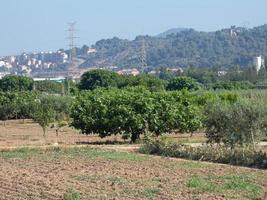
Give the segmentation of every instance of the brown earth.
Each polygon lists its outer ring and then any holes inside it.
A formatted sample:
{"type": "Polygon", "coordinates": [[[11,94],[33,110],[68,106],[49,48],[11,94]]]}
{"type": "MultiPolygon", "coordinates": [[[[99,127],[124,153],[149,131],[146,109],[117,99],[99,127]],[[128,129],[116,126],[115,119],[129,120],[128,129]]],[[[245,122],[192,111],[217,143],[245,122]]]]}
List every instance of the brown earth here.
{"type": "Polygon", "coordinates": [[[256,199],[264,199],[267,192],[267,173],[263,170],[250,169],[217,164],[213,164],[187,161],[180,159],[172,159],[117,152],[98,150],[92,150],[84,148],[80,154],[71,150],[66,150],[66,152],[48,151],[36,153],[29,152],[26,154],[5,152],[0,155],[0,200],[26,200],[35,199],[33,200],[45,199],[52,200],[61,199],[68,189],[72,189],[76,191],[80,194],[81,199],[179,199],[183,200],[200,199],[206,200],[233,199],[251,199],[253,196],[256,199]],[[252,186],[260,188],[261,192],[252,194],[249,188],[242,188],[240,190],[210,190],[209,186],[206,188],[192,188],[187,185],[193,176],[203,177],[209,180],[213,176],[212,184],[219,188],[222,183],[220,178],[225,177],[237,177],[242,176],[250,178],[250,184],[255,184],[252,186]],[[89,151],[94,153],[86,155],[89,151]]]}
{"type": "MultiPolygon", "coordinates": [[[[129,142],[121,139],[121,136],[114,136],[103,138],[102,139],[96,135],[90,135],[88,136],[79,134],[79,132],[69,127],[65,127],[59,132],[59,136],[57,138],[55,129],[48,128],[45,139],[43,136],[42,129],[38,124],[34,123],[30,120],[26,120],[24,124],[22,120],[12,120],[7,122],[5,127],[1,121],[0,123],[0,148],[10,148],[26,146],[41,146],[52,145],[57,142],[60,145],[83,145],[106,144],[128,144],[129,142]]],[[[181,135],[181,134],[172,135],[168,136],[171,140],[188,143],[197,142],[203,142],[206,140],[203,133],[199,133],[201,134],[196,134],[192,137],[188,134],[181,135]]]]}
{"type": "MultiPolygon", "coordinates": [[[[138,148],[138,145],[106,145],[96,146],[102,150],[91,149],[86,145],[100,144],[111,143],[115,140],[119,143],[125,142],[118,136],[102,139],[97,136],[85,136],[70,128],[64,128],[57,138],[54,129],[49,129],[46,138],[43,138],[41,128],[36,124],[28,120],[24,125],[21,121],[9,121],[5,127],[0,125],[0,160],[0,200],[32,199],[36,200],[43,199],[61,199],[68,189],[72,189],[78,192],[82,199],[183,199],[189,200],[194,199],[263,199],[267,199],[267,171],[224,165],[165,158],[154,156],[145,156],[128,152],[138,148]],[[2,151],[5,149],[16,148],[25,146],[40,147],[45,150],[28,150],[2,151]],[[248,178],[250,181],[241,184],[241,188],[236,188],[236,182],[248,178]],[[220,185],[227,184],[229,179],[234,186],[227,189],[220,185]],[[51,147],[57,141],[60,145],[60,151],[51,147]],[[189,181],[196,181],[196,187],[188,187],[189,181]],[[203,183],[193,179],[195,177],[203,179],[203,183]],[[78,146],[82,148],[72,148],[78,146]]],[[[191,138],[187,135],[172,135],[170,139],[182,142],[196,142],[205,141],[204,134],[198,134],[191,138]]]]}

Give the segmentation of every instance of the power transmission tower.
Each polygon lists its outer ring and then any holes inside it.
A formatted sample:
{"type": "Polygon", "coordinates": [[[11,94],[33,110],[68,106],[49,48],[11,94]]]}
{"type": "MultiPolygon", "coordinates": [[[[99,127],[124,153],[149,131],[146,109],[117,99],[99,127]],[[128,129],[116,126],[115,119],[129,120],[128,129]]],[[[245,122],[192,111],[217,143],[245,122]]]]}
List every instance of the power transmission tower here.
{"type": "MultiPolygon", "coordinates": [[[[70,53],[69,54],[69,69],[67,71],[67,77],[65,78],[67,86],[67,95],[70,95],[70,83],[71,77],[70,70],[74,69],[75,67],[76,49],[76,45],[75,41],[78,37],[76,35],[77,29],[75,28],[76,22],[72,22],[68,23],[68,30],[67,28],[68,36],[67,38],[69,42],[69,45],[68,43],[70,53]]],[[[65,90],[64,93],[66,93],[65,90]]]]}
{"type": "Polygon", "coordinates": [[[143,73],[144,71],[147,66],[147,56],[146,47],[146,43],[145,38],[143,38],[141,43],[141,47],[140,60],[140,64],[141,64],[140,68],[143,73]]]}
{"type": "Polygon", "coordinates": [[[75,66],[76,50],[76,46],[75,41],[78,37],[76,35],[77,29],[75,29],[76,22],[70,22],[69,24],[68,22],[68,27],[69,27],[67,31],[68,32],[68,36],[67,38],[69,42],[68,46],[69,46],[70,53],[69,54],[69,58],[70,68],[74,68],[75,66]]]}

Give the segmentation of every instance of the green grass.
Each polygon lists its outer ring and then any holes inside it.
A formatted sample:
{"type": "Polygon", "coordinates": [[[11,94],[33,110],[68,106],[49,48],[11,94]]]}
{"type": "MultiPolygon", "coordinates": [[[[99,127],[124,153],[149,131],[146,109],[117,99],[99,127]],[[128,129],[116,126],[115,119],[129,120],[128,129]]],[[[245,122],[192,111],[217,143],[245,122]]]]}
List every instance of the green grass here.
{"type": "Polygon", "coordinates": [[[63,199],[64,200],[80,200],[80,196],[79,193],[72,189],[70,189],[64,194],[63,199]]]}
{"type": "Polygon", "coordinates": [[[141,193],[144,197],[151,198],[153,198],[159,195],[160,195],[161,192],[160,189],[156,188],[146,188],[142,190],[141,193]]]}
{"type": "Polygon", "coordinates": [[[242,198],[253,199],[260,199],[260,196],[262,192],[262,188],[252,182],[251,178],[245,175],[235,176],[210,176],[204,177],[195,175],[191,177],[190,177],[188,181],[187,182],[187,187],[199,192],[217,193],[226,195],[229,197],[234,197],[238,194],[239,196],[240,194],[242,198]]]}
{"type": "Polygon", "coordinates": [[[19,148],[21,149],[11,150],[0,151],[0,158],[9,159],[25,159],[31,157],[36,157],[38,155],[42,155],[43,153],[40,149],[26,148],[19,148]]]}
{"type": "Polygon", "coordinates": [[[130,161],[141,161],[147,159],[147,156],[139,155],[132,153],[122,152],[118,152],[110,150],[104,150],[84,147],[82,148],[72,148],[68,149],[52,148],[47,150],[43,150],[36,148],[23,148],[10,151],[1,151],[0,154],[0,158],[9,159],[25,159],[30,157],[47,158],[53,159],[60,158],[62,157],[71,159],[75,158],[82,157],[93,159],[101,158],[103,159],[119,161],[121,160],[130,161]]]}

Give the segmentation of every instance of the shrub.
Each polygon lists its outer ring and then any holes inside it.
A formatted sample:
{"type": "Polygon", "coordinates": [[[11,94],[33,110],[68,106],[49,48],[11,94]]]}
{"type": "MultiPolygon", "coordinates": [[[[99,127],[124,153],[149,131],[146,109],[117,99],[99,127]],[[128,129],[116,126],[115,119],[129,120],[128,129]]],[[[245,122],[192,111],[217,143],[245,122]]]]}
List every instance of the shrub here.
{"type": "Polygon", "coordinates": [[[63,200],[80,200],[80,197],[79,193],[72,189],[69,189],[63,196],[63,200]]]}
{"type": "Polygon", "coordinates": [[[262,105],[258,105],[252,104],[248,102],[242,101],[232,104],[216,104],[207,106],[205,113],[206,119],[205,117],[204,123],[207,130],[206,134],[209,143],[222,143],[232,148],[236,145],[244,146],[253,144],[254,148],[256,143],[267,131],[267,122],[266,124],[267,116],[267,110],[266,106],[262,105]]]}
{"type": "Polygon", "coordinates": [[[236,147],[232,149],[226,146],[219,145],[213,146],[207,146],[193,147],[175,143],[160,139],[147,139],[141,147],[139,151],[142,153],[149,154],[159,155],[169,157],[185,158],[185,159],[206,161],[218,163],[237,165],[251,167],[262,168],[267,169],[267,154],[263,152],[259,151],[257,152],[250,148],[245,148],[236,147]]]}

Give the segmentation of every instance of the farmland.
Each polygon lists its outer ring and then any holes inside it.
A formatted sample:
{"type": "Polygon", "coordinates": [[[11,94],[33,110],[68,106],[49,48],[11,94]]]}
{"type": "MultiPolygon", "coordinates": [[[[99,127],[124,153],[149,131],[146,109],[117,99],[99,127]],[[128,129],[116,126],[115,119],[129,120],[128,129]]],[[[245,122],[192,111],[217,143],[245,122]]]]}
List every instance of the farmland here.
{"type": "Polygon", "coordinates": [[[13,151],[7,151],[0,154],[1,199],[61,199],[68,190],[74,191],[80,195],[81,199],[194,199],[262,199],[266,198],[267,188],[266,181],[267,175],[266,171],[260,170],[214,164],[204,163],[174,159],[140,155],[132,153],[96,149],[84,147],[84,148],[61,149],[57,148],[48,150],[30,149],[20,149],[13,151]]]}
{"type": "MultiPolygon", "coordinates": [[[[252,169],[247,168],[201,162],[144,155],[136,153],[130,148],[130,152],[124,147],[132,147],[137,146],[128,144],[118,145],[97,146],[91,144],[104,144],[112,141],[123,142],[118,135],[102,139],[94,135],[88,136],[78,135],[77,131],[67,128],[60,132],[57,139],[54,129],[49,129],[45,138],[43,138],[41,128],[29,119],[23,124],[20,119],[6,122],[6,127],[0,126],[1,149],[0,158],[0,199],[62,199],[64,194],[73,193],[78,194],[81,199],[262,199],[266,198],[267,190],[266,180],[267,176],[266,170],[252,169]],[[60,144],[56,147],[52,146],[56,142],[60,144]],[[28,146],[32,148],[23,147],[28,146]]],[[[198,142],[206,139],[201,134],[190,139],[187,135],[171,135],[168,139],[182,142],[198,142]]]]}
{"type": "MultiPolygon", "coordinates": [[[[266,199],[267,191],[266,179],[267,159],[266,149],[267,117],[266,93],[259,91],[225,91],[221,90],[211,91],[205,90],[196,80],[186,77],[175,77],[167,83],[156,77],[145,75],[134,77],[121,77],[113,72],[97,70],[85,74],[80,82],[72,87],[71,94],[58,94],[33,91],[21,88],[8,88],[0,93],[0,143],[0,199],[61,199],[65,200],[94,199],[266,199]]],[[[6,77],[9,81],[22,79],[19,77],[6,77]]]]}

